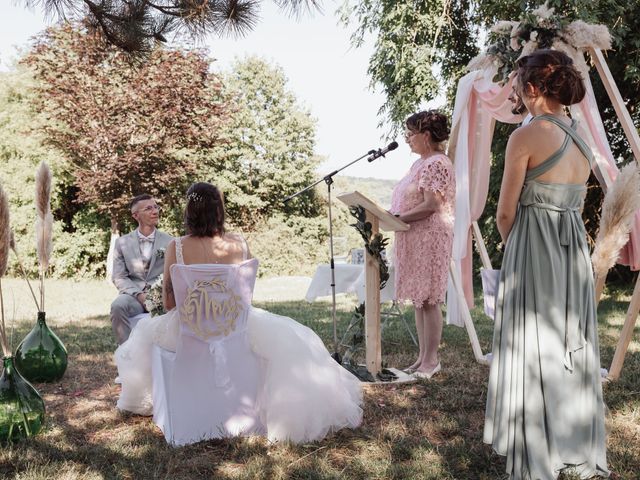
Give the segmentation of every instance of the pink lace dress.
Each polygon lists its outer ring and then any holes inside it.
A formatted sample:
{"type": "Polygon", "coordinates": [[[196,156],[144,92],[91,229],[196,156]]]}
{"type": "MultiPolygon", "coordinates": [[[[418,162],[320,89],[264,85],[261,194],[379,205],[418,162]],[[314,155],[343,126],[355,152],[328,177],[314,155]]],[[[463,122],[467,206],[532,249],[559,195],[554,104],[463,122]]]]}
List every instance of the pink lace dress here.
{"type": "Polygon", "coordinates": [[[397,300],[409,300],[419,307],[425,302],[432,305],[444,303],[453,239],[455,189],[455,178],[452,164],[444,154],[437,154],[429,157],[418,159],[412,166],[409,172],[393,189],[391,212],[399,214],[409,211],[423,201],[423,193],[425,189],[439,194],[444,201],[440,209],[424,219],[410,223],[410,229],[405,232],[396,232],[394,248],[395,282],[396,296],[397,300]]]}

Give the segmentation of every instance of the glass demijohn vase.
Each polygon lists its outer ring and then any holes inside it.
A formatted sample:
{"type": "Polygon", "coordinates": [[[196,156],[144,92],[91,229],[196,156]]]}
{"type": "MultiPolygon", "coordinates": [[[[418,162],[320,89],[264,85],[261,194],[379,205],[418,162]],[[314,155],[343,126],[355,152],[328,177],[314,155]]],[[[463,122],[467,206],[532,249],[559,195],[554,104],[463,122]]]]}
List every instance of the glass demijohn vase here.
{"type": "Polygon", "coordinates": [[[14,357],[8,356],[3,359],[4,368],[0,380],[0,442],[14,441],[35,435],[40,431],[44,422],[45,410],[45,405],[39,394],[31,384],[23,378],[14,366],[14,357]]]}
{"type": "Polygon", "coordinates": [[[22,376],[30,382],[52,382],[61,379],[67,369],[67,352],[65,346],[51,329],[47,325],[45,320],[46,312],[38,312],[37,323],[31,331],[19,345],[15,355],[15,361],[16,367],[22,376]]]}

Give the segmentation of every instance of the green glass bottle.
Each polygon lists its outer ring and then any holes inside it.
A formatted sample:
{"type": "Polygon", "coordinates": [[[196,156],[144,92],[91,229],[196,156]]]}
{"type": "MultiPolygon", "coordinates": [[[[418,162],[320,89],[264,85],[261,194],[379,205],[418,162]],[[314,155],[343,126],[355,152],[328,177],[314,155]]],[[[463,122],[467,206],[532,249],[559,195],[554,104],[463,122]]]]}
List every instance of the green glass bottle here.
{"type": "Polygon", "coordinates": [[[47,325],[45,320],[46,312],[38,312],[37,323],[31,331],[19,345],[15,355],[15,364],[21,375],[30,382],[53,382],[62,378],[67,368],[67,352],[64,345],[51,329],[47,325]]]}
{"type": "Polygon", "coordinates": [[[45,405],[38,392],[27,380],[23,378],[14,366],[14,358],[10,356],[2,358],[4,368],[0,380],[0,442],[14,441],[35,435],[41,430],[45,416],[45,405]]]}

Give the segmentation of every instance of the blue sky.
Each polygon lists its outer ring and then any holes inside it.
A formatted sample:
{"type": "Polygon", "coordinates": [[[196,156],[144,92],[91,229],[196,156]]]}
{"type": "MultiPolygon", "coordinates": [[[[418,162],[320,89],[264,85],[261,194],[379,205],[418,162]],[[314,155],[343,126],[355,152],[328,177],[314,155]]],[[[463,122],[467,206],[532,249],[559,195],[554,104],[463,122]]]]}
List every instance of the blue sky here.
{"type": "MultiPolygon", "coordinates": [[[[221,39],[211,35],[200,46],[206,46],[220,68],[227,68],[234,58],[250,55],[257,55],[282,67],[289,80],[289,87],[317,121],[316,152],[326,158],[318,172],[328,173],[350,162],[371,149],[383,147],[386,143],[382,138],[386,131],[377,129],[378,120],[377,111],[384,100],[382,94],[371,91],[366,71],[373,44],[371,40],[358,50],[350,46],[349,37],[352,29],[340,26],[334,13],[338,3],[324,1],[324,14],[307,15],[300,19],[291,19],[276,8],[273,2],[262,2],[261,21],[253,32],[241,39],[221,39]]],[[[6,70],[10,66],[18,48],[26,48],[30,37],[52,23],[53,19],[45,19],[40,9],[28,10],[21,2],[3,6],[0,18],[0,70],[6,70]]],[[[396,138],[401,147],[371,164],[363,160],[342,171],[344,175],[390,179],[399,179],[404,175],[415,158],[401,138],[396,138]]]]}

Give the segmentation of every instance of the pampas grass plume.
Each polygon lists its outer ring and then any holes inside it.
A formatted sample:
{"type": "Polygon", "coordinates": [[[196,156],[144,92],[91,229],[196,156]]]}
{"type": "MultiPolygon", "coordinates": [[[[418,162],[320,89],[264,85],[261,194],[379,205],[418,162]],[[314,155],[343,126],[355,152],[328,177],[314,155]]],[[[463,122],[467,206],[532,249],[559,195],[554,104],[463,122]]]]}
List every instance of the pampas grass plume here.
{"type": "Polygon", "coordinates": [[[0,277],[4,276],[7,270],[11,239],[10,217],[9,210],[9,204],[7,196],[1,184],[0,186],[0,277]]]}
{"type": "Polygon", "coordinates": [[[37,256],[42,274],[48,270],[52,251],[52,240],[53,217],[51,213],[47,213],[43,218],[38,218],[35,225],[36,233],[36,238],[37,256]]]}
{"type": "Polygon", "coordinates": [[[608,29],[605,25],[595,24],[588,24],[581,20],[577,20],[568,25],[563,32],[566,41],[577,49],[590,47],[602,50],[610,50],[612,46],[612,40],[611,35],[608,29]]]}
{"type": "MultiPolygon", "coordinates": [[[[11,238],[10,218],[9,209],[9,204],[7,196],[1,184],[0,185],[0,278],[5,274],[7,269],[11,238]]],[[[5,321],[4,312],[4,305],[1,284],[0,286],[0,315],[1,319],[0,334],[0,344],[2,351],[4,357],[11,353],[7,342],[5,321]]]]}
{"type": "Polygon", "coordinates": [[[45,217],[50,211],[50,200],[51,194],[52,174],[47,162],[41,162],[36,172],[35,180],[36,186],[36,191],[35,200],[37,216],[41,218],[45,217]]]}
{"type": "Polygon", "coordinates": [[[37,214],[36,227],[36,243],[37,255],[40,267],[41,275],[48,269],[52,250],[52,237],[53,219],[50,207],[50,203],[52,176],[49,166],[43,161],[39,166],[35,176],[36,186],[35,204],[37,214]]]}
{"type": "Polygon", "coordinates": [[[614,266],[619,256],[619,252],[627,242],[635,212],[640,209],[640,168],[635,162],[631,162],[622,169],[606,195],[603,202],[600,225],[592,258],[595,275],[600,276],[606,276],[607,272],[614,266]]]}

